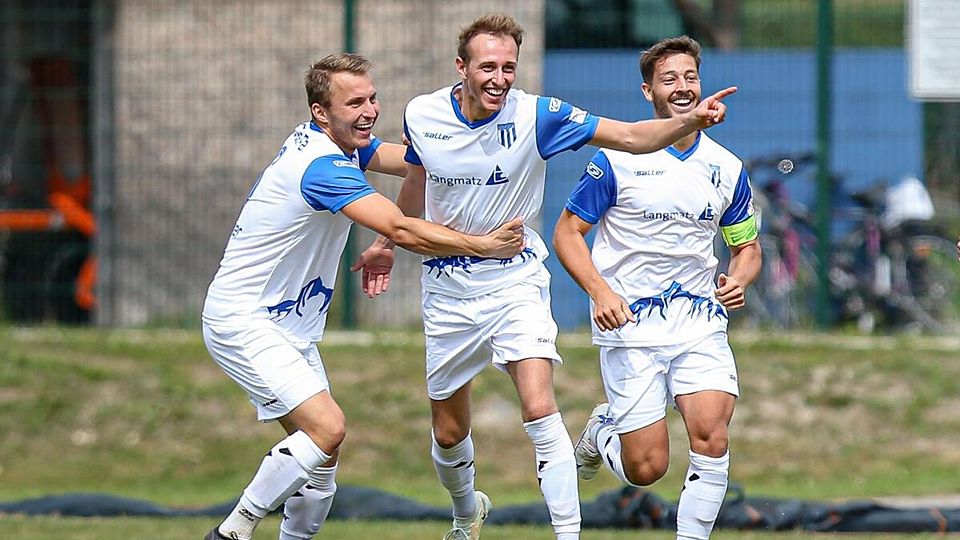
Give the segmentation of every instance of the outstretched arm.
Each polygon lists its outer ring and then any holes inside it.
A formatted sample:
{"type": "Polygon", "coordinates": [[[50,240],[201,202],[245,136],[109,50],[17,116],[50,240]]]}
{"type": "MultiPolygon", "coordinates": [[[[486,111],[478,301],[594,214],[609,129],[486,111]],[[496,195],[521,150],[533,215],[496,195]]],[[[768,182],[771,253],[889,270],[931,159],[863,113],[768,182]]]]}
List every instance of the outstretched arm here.
{"type": "MultiPolygon", "coordinates": [[[[350,270],[355,272],[361,270],[361,289],[370,299],[387,291],[389,287],[391,273],[395,258],[393,249],[394,244],[387,236],[379,235],[369,247],[361,253],[356,262],[351,266],[350,270]]],[[[402,213],[409,217],[420,217],[424,210],[425,170],[421,165],[407,164],[407,173],[396,202],[402,213]]]]}
{"type": "Polygon", "coordinates": [[[739,246],[730,246],[731,256],[727,274],[721,273],[718,277],[718,287],[715,293],[716,299],[729,309],[737,309],[745,306],[745,290],[758,278],[762,264],[762,254],[759,239],[755,239],[739,246]]]}
{"type": "Polygon", "coordinates": [[[721,101],[727,96],[737,91],[737,87],[730,87],[716,93],[705,99],[692,111],[672,118],[641,121],[630,123],[601,117],[595,133],[589,143],[596,146],[634,153],[650,153],[669,146],[687,135],[723,122],[726,114],[726,105],[721,101]]]}
{"type": "Polygon", "coordinates": [[[626,301],[612,290],[596,269],[592,261],[585,237],[593,226],[565,208],[559,219],[554,231],[553,244],[556,255],[568,273],[584,291],[586,291],[594,302],[593,319],[601,330],[613,330],[622,326],[628,321],[637,321],[626,301]]]}
{"type": "Polygon", "coordinates": [[[518,219],[513,220],[484,236],[474,236],[463,234],[445,227],[416,218],[406,216],[387,198],[377,193],[373,193],[350,203],[341,210],[346,217],[380,234],[400,246],[420,254],[440,256],[457,255],[467,255],[500,258],[510,258],[522,251],[524,234],[522,220],[518,219]]]}

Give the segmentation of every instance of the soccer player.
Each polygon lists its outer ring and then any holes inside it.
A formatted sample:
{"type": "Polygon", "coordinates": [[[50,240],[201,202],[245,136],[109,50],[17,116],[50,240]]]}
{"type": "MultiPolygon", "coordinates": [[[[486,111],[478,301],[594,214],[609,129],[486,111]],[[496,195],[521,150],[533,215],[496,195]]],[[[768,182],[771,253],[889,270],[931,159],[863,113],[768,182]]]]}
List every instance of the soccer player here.
{"type": "Polygon", "coordinates": [[[458,255],[508,258],[519,253],[523,245],[522,223],[516,219],[484,236],[470,236],[418,219],[405,217],[396,206],[369,186],[362,171],[367,168],[396,172],[403,164],[399,145],[382,144],[370,134],[380,112],[367,59],[350,53],[326,56],[309,68],[304,81],[312,120],[297,127],[252,188],[229,239],[219,268],[208,290],[202,316],[203,337],[210,354],[223,370],[247,392],[261,421],[277,420],[288,435],[269,451],[232,512],[204,538],[208,540],[249,540],[261,519],[285,501],[280,540],[307,539],[317,533],[325,519],[335,493],[338,450],[346,432],[343,413],[331,395],[328,380],[315,343],[321,341],[339,262],[352,222],[356,222],[415,252],[432,255],[458,255]]]}
{"type": "MultiPolygon", "coordinates": [[[[600,346],[600,368],[608,403],[596,406],[575,448],[579,477],[591,479],[604,463],[625,483],[647,486],[664,476],[670,455],[665,409],[672,401],[681,413],[689,438],[689,467],[679,501],[676,538],[707,540],[726,491],[729,465],[727,429],[738,393],[737,370],[727,338],[728,312],[744,306],[744,291],[757,277],[761,267],[761,255],[749,181],[742,160],[701,132],[694,132],[664,150],[640,156],[606,149],[597,152],[574,190],[555,229],[553,244],[561,263],[592,300],[593,343],[600,346]],[[731,252],[728,271],[714,278],[718,261],[713,252],[714,238],[720,232],[731,252]],[[597,223],[599,228],[590,253],[584,238],[597,223]]],[[[699,44],[685,36],[661,41],[641,55],[642,91],[658,118],[675,118],[697,107],[701,96],[699,44]]]]}
{"type": "MultiPolygon", "coordinates": [[[[728,88],[674,118],[629,124],[594,116],[557,99],[537,96],[513,89],[523,31],[513,18],[503,15],[486,15],[476,20],[460,32],[456,62],[460,83],[414,98],[405,109],[404,130],[410,145],[407,152],[409,172],[396,202],[407,216],[420,216],[426,209],[426,219],[472,235],[489,231],[498,221],[522,218],[529,221],[539,213],[544,191],[546,160],[563,151],[576,149],[587,143],[636,152],[650,152],[724,119],[725,107],[719,100],[736,89],[728,88]]],[[[537,478],[558,540],[578,539],[581,521],[573,447],[558,410],[553,389],[553,364],[561,361],[555,346],[557,328],[550,311],[549,274],[542,263],[549,253],[535,230],[527,227],[525,251],[513,258],[449,257],[428,258],[423,263],[423,315],[426,338],[426,380],[432,415],[432,456],[441,484],[449,491],[453,505],[453,525],[443,538],[447,540],[475,539],[491,505],[486,495],[476,490],[470,406],[471,380],[490,363],[511,376],[520,398],[522,423],[535,449],[537,478]]],[[[363,288],[372,297],[384,291],[384,275],[392,264],[388,241],[379,238],[365,253],[363,288]]]]}

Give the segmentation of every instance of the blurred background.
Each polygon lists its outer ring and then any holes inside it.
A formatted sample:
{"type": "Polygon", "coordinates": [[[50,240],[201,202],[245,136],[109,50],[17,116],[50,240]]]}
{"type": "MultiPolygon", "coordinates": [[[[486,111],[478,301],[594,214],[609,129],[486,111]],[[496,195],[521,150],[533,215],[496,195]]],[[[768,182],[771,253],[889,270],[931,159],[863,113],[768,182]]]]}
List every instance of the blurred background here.
{"type": "MultiPolygon", "coordinates": [[[[58,323],[114,327],[197,326],[202,300],[246,192],[294,126],[310,118],[301,79],[308,64],[327,54],[350,49],[370,57],[383,108],[375,133],[385,140],[399,141],[401,110],[410,98],[455,82],[455,40],[460,28],[482,13],[503,11],[516,17],[526,29],[517,86],[530,92],[559,97],[594,113],[632,121],[653,115],[640,91],[639,52],[661,38],[688,33],[704,46],[702,73],[704,94],[735,84],[728,120],[709,134],[741,157],[748,166],[761,219],[765,269],[736,325],[761,329],[850,327],[860,332],[948,333],[960,318],[960,267],[954,253],[960,222],[960,5],[954,0],[474,0],[468,3],[433,0],[6,0],[0,3],[0,315],[14,324],[58,323]]],[[[342,273],[329,326],[415,328],[419,325],[419,257],[400,256],[391,293],[372,302],[361,297],[354,276],[342,273]]],[[[537,226],[547,240],[569,192],[595,149],[587,148],[551,159],[544,208],[537,226]]],[[[552,257],[554,314],[563,331],[588,326],[587,299],[552,257]]],[[[345,258],[348,262],[373,239],[369,231],[356,230],[345,258]]],[[[371,174],[372,184],[391,197],[399,190],[399,180],[371,174]]]]}

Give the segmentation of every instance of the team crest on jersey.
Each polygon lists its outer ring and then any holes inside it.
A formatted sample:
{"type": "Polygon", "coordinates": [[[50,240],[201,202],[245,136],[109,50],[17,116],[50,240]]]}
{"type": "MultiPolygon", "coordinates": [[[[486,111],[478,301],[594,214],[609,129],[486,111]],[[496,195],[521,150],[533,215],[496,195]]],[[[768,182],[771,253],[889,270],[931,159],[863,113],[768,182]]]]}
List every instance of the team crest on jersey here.
{"type": "Polygon", "coordinates": [[[715,188],[719,188],[721,183],[720,166],[713,164],[709,164],[710,174],[710,182],[715,188]]]}
{"type": "Polygon", "coordinates": [[[499,144],[505,148],[510,148],[517,138],[515,126],[514,122],[497,124],[497,128],[499,141],[499,144]]]}
{"type": "Polygon", "coordinates": [[[509,178],[505,176],[503,172],[499,166],[496,166],[494,170],[488,178],[485,185],[496,185],[503,184],[509,182],[509,178]]]}

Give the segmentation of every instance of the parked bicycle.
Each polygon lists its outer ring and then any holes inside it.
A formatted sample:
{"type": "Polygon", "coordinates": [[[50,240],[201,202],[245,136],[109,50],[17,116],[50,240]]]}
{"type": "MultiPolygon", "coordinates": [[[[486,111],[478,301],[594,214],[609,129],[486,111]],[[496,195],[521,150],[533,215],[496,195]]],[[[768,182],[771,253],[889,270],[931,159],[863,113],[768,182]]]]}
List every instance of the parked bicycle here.
{"type": "MultiPolygon", "coordinates": [[[[908,329],[941,334],[960,325],[960,266],[956,261],[956,246],[934,225],[929,197],[917,179],[906,179],[892,186],[879,183],[867,191],[851,193],[843,189],[842,181],[836,177],[831,181],[837,208],[833,213],[834,230],[828,274],[832,321],[839,324],[855,323],[861,331],[908,329]],[[905,194],[915,194],[911,202],[905,194]],[[903,209],[908,201],[913,207],[903,209]]],[[[816,236],[810,211],[790,198],[785,183],[813,165],[816,161],[811,153],[788,158],[761,158],[747,163],[755,188],[755,197],[761,223],[760,241],[764,254],[764,271],[749,293],[747,319],[752,324],[779,328],[812,326],[817,286],[816,236]]]]}

